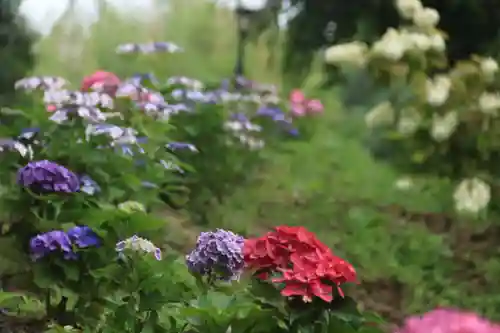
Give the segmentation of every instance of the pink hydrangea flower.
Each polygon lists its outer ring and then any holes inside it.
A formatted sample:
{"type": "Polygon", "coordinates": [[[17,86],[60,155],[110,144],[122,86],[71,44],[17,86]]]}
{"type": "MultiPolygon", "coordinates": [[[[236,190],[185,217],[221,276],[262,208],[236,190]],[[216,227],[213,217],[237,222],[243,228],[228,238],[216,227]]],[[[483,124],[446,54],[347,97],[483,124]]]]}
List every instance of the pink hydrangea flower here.
{"type": "Polygon", "coordinates": [[[312,99],[310,100],[306,98],[303,92],[297,89],[291,91],[289,96],[289,100],[291,112],[293,116],[300,117],[304,116],[308,114],[313,114],[322,113],[324,109],[323,104],[317,99],[312,99]]]}
{"type": "Polygon", "coordinates": [[[299,104],[292,104],[291,107],[291,112],[293,116],[301,117],[306,115],[307,111],[307,110],[303,105],[299,104]]]}
{"type": "Polygon", "coordinates": [[[321,113],[324,111],[324,107],[321,101],[317,99],[313,99],[307,101],[306,107],[310,113],[321,113]]]}
{"type": "Polygon", "coordinates": [[[104,92],[109,93],[116,90],[121,81],[114,73],[99,70],[84,78],[81,84],[81,91],[88,91],[92,89],[104,92]]]}
{"type": "Polygon", "coordinates": [[[294,89],[290,94],[289,98],[289,102],[292,104],[301,104],[305,103],[306,100],[305,96],[302,91],[298,90],[299,89],[294,89]]]}
{"type": "Polygon", "coordinates": [[[402,327],[395,331],[394,333],[500,333],[500,325],[489,321],[472,312],[465,312],[453,309],[440,308],[429,312],[421,316],[413,316],[408,318],[402,327]]]}

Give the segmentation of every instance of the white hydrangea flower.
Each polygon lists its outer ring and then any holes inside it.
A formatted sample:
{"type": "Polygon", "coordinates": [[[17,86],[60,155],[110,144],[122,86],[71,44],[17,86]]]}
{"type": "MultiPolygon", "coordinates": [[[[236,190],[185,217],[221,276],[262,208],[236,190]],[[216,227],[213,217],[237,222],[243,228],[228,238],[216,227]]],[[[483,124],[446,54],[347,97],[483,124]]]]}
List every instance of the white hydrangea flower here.
{"type": "Polygon", "coordinates": [[[492,77],[498,72],[499,68],[498,62],[494,59],[490,57],[483,59],[480,62],[480,68],[483,74],[488,77],[492,77]]]}
{"type": "Polygon", "coordinates": [[[340,44],[329,47],[325,52],[325,61],[330,64],[340,65],[345,64],[349,64],[357,66],[363,66],[366,61],[366,55],[368,50],[368,46],[364,43],[357,41],[355,41],[350,43],[340,44]]]}
{"type": "Polygon", "coordinates": [[[410,189],[412,188],[414,184],[412,179],[409,177],[401,177],[403,178],[400,178],[394,183],[394,187],[399,190],[405,191],[410,189]]]}
{"type": "Polygon", "coordinates": [[[431,127],[431,135],[436,141],[441,142],[447,139],[452,135],[459,123],[458,114],[453,111],[449,112],[442,116],[434,114],[431,127]]]}
{"type": "Polygon", "coordinates": [[[386,101],[379,104],[374,107],[366,114],[365,118],[365,122],[368,127],[372,128],[383,125],[387,125],[392,124],[395,118],[395,113],[393,107],[391,103],[386,101]]]}
{"type": "Polygon", "coordinates": [[[134,236],[119,242],[116,245],[116,250],[121,258],[125,258],[123,252],[128,249],[137,252],[150,253],[154,254],[154,255],[157,260],[161,260],[162,254],[160,249],[150,241],[141,237],[134,235],[134,236]]]}
{"type": "Polygon", "coordinates": [[[433,33],[435,34],[429,35],[429,39],[431,46],[431,50],[433,50],[437,52],[444,52],[446,48],[446,43],[444,38],[441,34],[437,33],[433,33]]]}
{"type": "Polygon", "coordinates": [[[413,19],[414,24],[419,27],[422,28],[428,29],[429,28],[434,28],[439,22],[440,16],[438,11],[433,8],[429,8],[428,7],[417,10],[414,14],[413,19]]]}
{"type": "Polygon", "coordinates": [[[239,141],[243,144],[247,146],[250,150],[257,150],[261,149],[265,146],[265,142],[262,140],[254,138],[243,134],[238,136],[239,141]]]}
{"type": "Polygon", "coordinates": [[[403,35],[404,37],[407,41],[412,49],[415,49],[419,51],[425,52],[431,49],[432,45],[432,42],[429,36],[425,34],[416,32],[405,32],[403,35]]]}
{"type": "Polygon", "coordinates": [[[498,108],[499,110],[500,108],[500,94],[496,93],[493,93],[485,92],[480,95],[479,100],[479,107],[482,112],[486,114],[493,115],[497,115],[498,108]]]}
{"type": "Polygon", "coordinates": [[[444,104],[447,100],[449,96],[451,88],[451,80],[448,76],[442,75],[437,75],[432,79],[428,79],[426,83],[426,90],[427,102],[431,105],[436,107],[444,104]]]}
{"type": "Polygon", "coordinates": [[[408,48],[409,44],[405,37],[397,30],[393,28],[389,28],[380,39],[373,44],[372,50],[374,54],[393,61],[397,61],[401,59],[404,55],[408,48]]]}
{"type": "Polygon", "coordinates": [[[408,19],[412,19],[415,13],[423,8],[423,6],[420,0],[396,0],[396,7],[399,13],[403,18],[408,19]]]}
{"type": "Polygon", "coordinates": [[[472,178],[470,179],[464,179],[456,188],[453,196],[455,203],[455,209],[459,212],[476,214],[486,208],[491,199],[491,193],[490,186],[479,178],[472,178]]]}
{"type": "Polygon", "coordinates": [[[422,123],[422,117],[416,108],[404,108],[401,112],[397,126],[398,132],[404,135],[408,136],[414,134],[422,123]]]}

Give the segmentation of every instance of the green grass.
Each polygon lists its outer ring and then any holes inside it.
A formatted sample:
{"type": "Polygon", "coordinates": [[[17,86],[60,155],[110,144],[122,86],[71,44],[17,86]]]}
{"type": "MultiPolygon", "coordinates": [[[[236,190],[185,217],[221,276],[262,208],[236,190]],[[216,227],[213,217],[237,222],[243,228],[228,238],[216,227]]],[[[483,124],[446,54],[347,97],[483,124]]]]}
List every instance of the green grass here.
{"type": "MultiPolygon", "coordinates": [[[[360,142],[360,120],[358,116],[343,112],[336,101],[334,92],[321,92],[314,88],[321,77],[316,68],[303,88],[311,95],[322,97],[327,106],[327,113],[317,123],[316,133],[310,141],[290,145],[291,152],[276,155],[251,186],[237,190],[233,197],[213,213],[211,227],[223,227],[247,234],[254,234],[277,224],[303,225],[315,232],[340,255],[352,262],[358,270],[362,284],[352,289],[360,296],[364,306],[376,309],[393,320],[400,320],[406,314],[428,310],[438,305],[450,305],[477,310],[490,317],[500,319],[500,293],[496,282],[500,267],[495,239],[474,237],[472,228],[464,228],[460,221],[453,220],[448,228],[451,186],[445,181],[417,179],[415,187],[408,191],[397,190],[393,184],[401,175],[371,157],[360,142]]],[[[202,0],[174,0],[174,11],[149,18],[145,23],[132,22],[107,10],[86,37],[76,26],[71,39],[83,49],[71,58],[58,56],[55,51],[66,39],[62,25],[38,45],[39,65],[35,73],[65,76],[77,84],[81,77],[97,69],[106,69],[123,75],[152,70],[160,77],[180,74],[206,80],[216,80],[230,75],[234,66],[235,28],[231,14],[202,0]],[[178,55],[120,58],[113,53],[116,44],[141,41],[172,40],[186,49],[186,53],[178,55]]],[[[267,61],[271,53],[262,39],[258,44],[249,46],[247,68],[252,79],[280,84],[279,64],[269,67],[267,61]]],[[[166,240],[180,248],[193,241],[199,227],[193,226],[182,216],[166,212],[166,219],[170,221],[170,230],[166,240]]]]}

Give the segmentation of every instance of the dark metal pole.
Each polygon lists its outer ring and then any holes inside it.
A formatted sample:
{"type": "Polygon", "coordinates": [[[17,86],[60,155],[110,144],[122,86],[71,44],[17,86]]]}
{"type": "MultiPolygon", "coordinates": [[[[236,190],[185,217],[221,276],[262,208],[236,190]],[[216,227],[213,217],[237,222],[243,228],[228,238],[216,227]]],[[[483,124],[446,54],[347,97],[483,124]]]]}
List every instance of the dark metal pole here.
{"type": "Polygon", "coordinates": [[[245,51],[246,41],[248,36],[249,14],[245,9],[239,7],[236,9],[237,19],[238,32],[237,43],[237,47],[236,62],[234,72],[234,74],[236,77],[244,75],[245,51]]]}
{"type": "MultiPolygon", "coordinates": [[[[238,23],[238,35],[237,46],[236,63],[234,71],[234,74],[236,77],[245,75],[244,74],[244,70],[245,50],[245,33],[241,27],[241,23],[239,21],[238,23]]],[[[242,20],[241,19],[241,14],[238,13],[238,21],[242,20]]]]}

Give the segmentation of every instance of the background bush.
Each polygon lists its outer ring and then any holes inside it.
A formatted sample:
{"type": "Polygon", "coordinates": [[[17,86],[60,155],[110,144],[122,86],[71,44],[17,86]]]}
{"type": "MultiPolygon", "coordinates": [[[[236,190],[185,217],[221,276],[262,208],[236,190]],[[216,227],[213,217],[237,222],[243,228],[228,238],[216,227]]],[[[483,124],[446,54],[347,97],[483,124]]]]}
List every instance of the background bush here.
{"type": "Polygon", "coordinates": [[[32,49],[33,45],[36,41],[36,36],[32,30],[28,29],[23,19],[16,15],[19,5],[18,1],[8,0],[2,0],[0,3],[0,44],[1,48],[0,55],[0,60],[9,70],[2,71],[0,78],[1,95],[0,96],[0,104],[5,105],[12,101],[14,97],[14,84],[16,80],[27,75],[35,66],[35,59],[32,49]]]}

